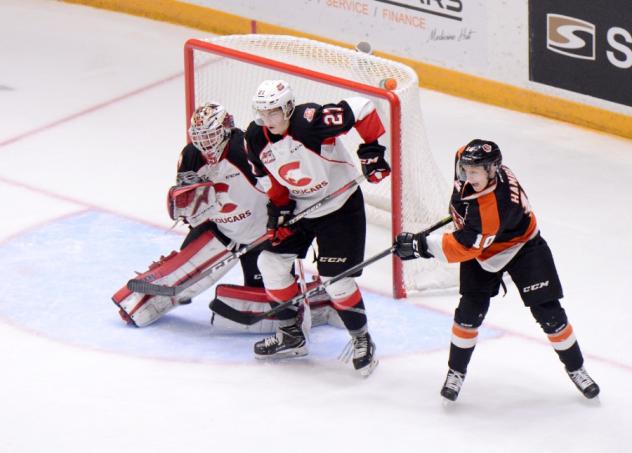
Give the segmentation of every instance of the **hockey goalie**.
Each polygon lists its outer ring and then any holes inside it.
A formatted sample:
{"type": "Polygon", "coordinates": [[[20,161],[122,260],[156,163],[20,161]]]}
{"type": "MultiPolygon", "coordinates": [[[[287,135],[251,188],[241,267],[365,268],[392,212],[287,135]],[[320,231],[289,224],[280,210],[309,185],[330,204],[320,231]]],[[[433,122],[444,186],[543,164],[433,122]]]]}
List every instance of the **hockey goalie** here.
{"type": "MultiPolygon", "coordinates": [[[[234,126],[232,117],[221,104],[207,103],[196,109],[191,119],[189,134],[191,141],[181,152],[178,164],[176,184],[168,190],[167,207],[172,220],[182,220],[190,227],[179,251],[173,251],[150,265],[148,270],[138,275],[136,279],[179,290],[172,295],[153,295],[133,291],[124,286],[111,297],[119,309],[119,313],[124,321],[137,327],[143,327],[153,323],[177,306],[190,303],[192,299],[219,281],[239,260],[243,273],[244,286],[230,285],[217,285],[215,298],[209,307],[213,310],[212,324],[224,330],[275,332],[277,320],[272,319],[249,326],[240,322],[240,313],[264,312],[270,308],[257,264],[260,248],[254,248],[235,259],[235,252],[265,236],[266,230],[268,196],[252,173],[246,155],[243,132],[234,126]]],[[[325,293],[309,300],[314,325],[330,322],[336,326],[339,322],[325,293]]]]}

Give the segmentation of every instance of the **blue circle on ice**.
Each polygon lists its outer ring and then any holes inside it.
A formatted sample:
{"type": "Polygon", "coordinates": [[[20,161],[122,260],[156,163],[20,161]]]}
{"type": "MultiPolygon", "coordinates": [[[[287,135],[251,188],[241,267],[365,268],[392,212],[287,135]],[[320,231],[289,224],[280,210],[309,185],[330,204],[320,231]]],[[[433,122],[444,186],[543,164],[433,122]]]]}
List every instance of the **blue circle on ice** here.
{"type": "MultiPolygon", "coordinates": [[[[135,270],[144,271],[149,263],[160,255],[179,248],[183,236],[105,212],[87,211],[57,221],[19,235],[0,245],[0,273],[3,277],[0,308],[0,315],[16,324],[54,339],[78,345],[137,356],[188,361],[254,362],[251,346],[264,335],[215,332],[210,323],[211,314],[208,305],[214,293],[212,288],[199,296],[189,305],[178,307],[154,324],[143,328],[126,326],[117,315],[118,308],[111,302],[112,295],[127,282],[135,270]]],[[[451,316],[363,290],[371,331],[381,356],[406,354],[447,348],[450,342],[451,316]]],[[[327,326],[318,326],[311,331],[310,358],[318,360],[334,360],[350,338],[346,330],[327,326]]],[[[224,283],[240,283],[241,271],[235,268],[223,279],[224,283]]],[[[492,329],[481,329],[480,338],[498,337],[502,332],[492,329]]]]}

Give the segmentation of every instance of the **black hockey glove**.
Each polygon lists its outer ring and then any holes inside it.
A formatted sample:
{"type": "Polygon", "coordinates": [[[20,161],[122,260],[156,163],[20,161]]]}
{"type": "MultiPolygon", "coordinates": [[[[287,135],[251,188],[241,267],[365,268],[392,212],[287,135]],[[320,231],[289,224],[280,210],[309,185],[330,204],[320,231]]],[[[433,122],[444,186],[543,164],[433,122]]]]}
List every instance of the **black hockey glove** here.
{"type": "Polygon", "coordinates": [[[290,220],[294,211],[296,204],[295,200],[289,200],[288,204],[281,206],[276,206],[273,202],[268,202],[267,207],[268,219],[266,227],[269,233],[271,233],[271,242],[273,245],[277,245],[286,238],[293,234],[293,230],[289,227],[281,226],[289,220],[290,220]]]}
{"type": "Polygon", "coordinates": [[[426,235],[421,233],[414,234],[407,232],[403,232],[398,235],[394,244],[395,246],[395,254],[403,260],[408,260],[418,258],[433,258],[434,256],[428,250],[426,235]]]}
{"type": "Polygon", "coordinates": [[[391,173],[391,168],[384,158],[385,148],[376,141],[373,142],[359,145],[357,153],[362,167],[362,172],[370,183],[378,183],[385,178],[391,173]]]}

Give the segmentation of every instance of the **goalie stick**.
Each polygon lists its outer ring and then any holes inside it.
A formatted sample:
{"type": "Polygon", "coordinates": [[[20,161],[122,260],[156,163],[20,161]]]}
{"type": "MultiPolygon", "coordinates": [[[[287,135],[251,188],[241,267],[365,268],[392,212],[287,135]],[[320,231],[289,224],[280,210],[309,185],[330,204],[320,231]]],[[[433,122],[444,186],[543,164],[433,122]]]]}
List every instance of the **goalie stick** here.
{"type": "MultiPolygon", "coordinates": [[[[209,268],[198,274],[190,274],[182,281],[173,286],[155,284],[142,279],[132,279],[128,281],[127,286],[129,290],[140,293],[156,296],[161,296],[174,297],[183,291],[219,269],[225,266],[249,252],[260,246],[270,239],[270,233],[266,233],[251,243],[243,247],[217,262],[211,264],[209,268]]],[[[366,178],[361,175],[308,207],[295,215],[289,220],[282,225],[285,227],[290,226],[296,223],[340,195],[362,183],[366,178]]]]}
{"type": "MultiPolygon", "coordinates": [[[[391,247],[356,265],[324,282],[312,289],[304,293],[300,293],[291,299],[276,306],[270,310],[257,314],[245,314],[244,324],[251,325],[262,320],[273,316],[287,308],[298,310],[298,304],[303,300],[323,291],[329,286],[334,283],[353,274],[367,266],[391,254],[395,251],[396,247],[394,243],[391,247]]],[[[428,228],[420,232],[426,235],[446,225],[452,221],[452,217],[449,216],[442,219],[428,228]]]]}

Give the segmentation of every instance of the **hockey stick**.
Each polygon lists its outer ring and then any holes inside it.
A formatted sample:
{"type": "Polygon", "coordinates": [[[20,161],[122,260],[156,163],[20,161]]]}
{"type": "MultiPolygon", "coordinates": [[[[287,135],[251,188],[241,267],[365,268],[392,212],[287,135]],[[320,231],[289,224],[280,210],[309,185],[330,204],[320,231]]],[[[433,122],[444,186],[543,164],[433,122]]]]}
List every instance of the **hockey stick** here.
{"type": "MultiPolygon", "coordinates": [[[[391,247],[356,265],[337,275],[306,292],[298,294],[288,301],[284,302],[265,312],[257,314],[245,314],[244,324],[250,325],[275,315],[287,308],[291,307],[296,310],[301,300],[306,299],[324,290],[329,286],[351,275],[373,263],[393,253],[396,248],[394,243],[391,247]]],[[[428,228],[420,232],[426,235],[446,225],[452,221],[452,217],[449,216],[442,219],[428,228]]]]}
{"type": "Polygon", "coordinates": [[[295,266],[298,273],[300,290],[304,297],[300,305],[299,304],[298,314],[299,324],[308,342],[310,338],[310,332],[312,324],[311,310],[309,304],[306,294],[307,292],[307,288],[303,264],[301,258],[296,258],[295,262],[295,266]]]}
{"type": "MultiPolygon", "coordinates": [[[[196,275],[187,275],[183,281],[173,286],[155,284],[142,279],[132,279],[128,281],[127,286],[129,290],[143,294],[173,297],[177,295],[183,291],[219,269],[238,259],[242,256],[260,246],[270,239],[270,233],[266,233],[251,243],[232,253],[223,259],[213,264],[208,268],[202,272],[196,275]]],[[[363,175],[356,178],[295,215],[282,226],[288,227],[296,223],[340,195],[357,186],[366,179],[363,175]]]]}

